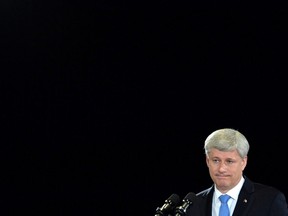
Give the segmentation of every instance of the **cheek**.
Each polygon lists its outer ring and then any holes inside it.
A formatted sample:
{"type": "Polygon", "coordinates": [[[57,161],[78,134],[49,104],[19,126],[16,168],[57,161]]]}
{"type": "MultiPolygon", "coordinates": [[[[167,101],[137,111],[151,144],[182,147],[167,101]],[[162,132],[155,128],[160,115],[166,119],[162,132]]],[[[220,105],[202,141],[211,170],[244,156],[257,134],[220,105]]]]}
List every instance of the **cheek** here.
{"type": "Polygon", "coordinates": [[[207,163],[207,167],[208,167],[210,173],[212,172],[216,172],[215,171],[217,168],[216,167],[211,165],[212,164],[207,163]]]}

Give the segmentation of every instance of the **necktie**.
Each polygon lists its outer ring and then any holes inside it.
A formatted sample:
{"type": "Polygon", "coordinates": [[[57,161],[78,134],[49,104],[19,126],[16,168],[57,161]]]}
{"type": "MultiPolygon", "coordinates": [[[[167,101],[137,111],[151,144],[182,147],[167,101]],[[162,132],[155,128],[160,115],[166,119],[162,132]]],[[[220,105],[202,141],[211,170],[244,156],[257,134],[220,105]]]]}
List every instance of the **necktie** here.
{"type": "Polygon", "coordinates": [[[220,210],[219,212],[219,216],[228,216],[230,215],[229,210],[227,203],[230,198],[230,196],[225,194],[226,195],[221,195],[219,198],[221,202],[220,210]]]}

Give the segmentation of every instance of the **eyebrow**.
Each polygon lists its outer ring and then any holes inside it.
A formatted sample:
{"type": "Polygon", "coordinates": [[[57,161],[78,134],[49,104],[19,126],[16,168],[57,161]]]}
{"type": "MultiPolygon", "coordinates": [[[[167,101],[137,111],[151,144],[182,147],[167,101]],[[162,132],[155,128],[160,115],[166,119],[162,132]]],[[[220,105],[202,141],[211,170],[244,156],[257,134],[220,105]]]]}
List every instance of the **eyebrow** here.
{"type": "MultiPolygon", "coordinates": [[[[224,158],[226,159],[222,159],[225,160],[236,160],[236,158],[224,158]]],[[[219,157],[215,156],[216,157],[210,157],[208,158],[215,159],[219,159],[223,160],[219,157]]]]}

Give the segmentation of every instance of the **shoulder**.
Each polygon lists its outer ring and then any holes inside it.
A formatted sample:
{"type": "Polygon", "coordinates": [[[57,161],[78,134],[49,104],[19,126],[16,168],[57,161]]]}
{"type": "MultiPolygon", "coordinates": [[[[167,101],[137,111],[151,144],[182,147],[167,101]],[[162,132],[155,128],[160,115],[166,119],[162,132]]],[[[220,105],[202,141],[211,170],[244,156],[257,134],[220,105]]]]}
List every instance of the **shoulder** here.
{"type": "Polygon", "coordinates": [[[255,182],[250,180],[249,178],[245,177],[245,181],[243,186],[250,190],[252,191],[250,192],[255,192],[268,191],[272,193],[281,193],[281,191],[275,187],[261,183],[255,182]]]}
{"type": "Polygon", "coordinates": [[[280,190],[275,187],[259,183],[254,183],[254,185],[255,191],[253,191],[259,195],[269,194],[269,195],[273,197],[273,196],[276,197],[281,196],[279,197],[284,197],[284,195],[280,190]]]}
{"type": "Polygon", "coordinates": [[[212,195],[214,191],[214,186],[211,186],[211,187],[201,191],[196,194],[196,195],[198,198],[203,197],[204,198],[208,196],[209,194],[212,195]]]}
{"type": "Polygon", "coordinates": [[[252,195],[258,196],[263,198],[269,195],[270,198],[282,197],[283,198],[285,197],[283,193],[278,189],[275,187],[260,183],[251,181],[247,178],[246,178],[244,183],[243,188],[246,192],[252,195]]]}
{"type": "Polygon", "coordinates": [[[255,182],[253,183],[254,185],[255,190],[260,191],[264,190],[273,192],[276,193],[281,191],[275,187],[267,185],[260,183],[255,182]]]}

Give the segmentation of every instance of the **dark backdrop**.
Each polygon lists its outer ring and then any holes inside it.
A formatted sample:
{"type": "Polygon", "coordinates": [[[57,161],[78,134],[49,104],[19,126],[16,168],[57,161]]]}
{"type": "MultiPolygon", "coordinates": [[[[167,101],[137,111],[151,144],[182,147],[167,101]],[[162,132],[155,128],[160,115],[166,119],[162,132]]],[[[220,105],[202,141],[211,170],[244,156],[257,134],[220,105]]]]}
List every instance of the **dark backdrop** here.
{"type": "Polygon", "coordinates": [[[104,215],[154,215],[157,206],[161,206],[172,193],[176,193],[182,198],[189,192],[198,192],[212,184],[205,163],[203,144],[207,136],[216,129],[230,127],[237,129],[247,136],[251,146],[248,163],[245,173],[250,179],[279,188],[288,196],[286,171],[287,113],[287,1],[262,2],[246,2],[160,1],[2,1],[1,6],[1,193],[1,211],[8,215],[104,215]]]}

